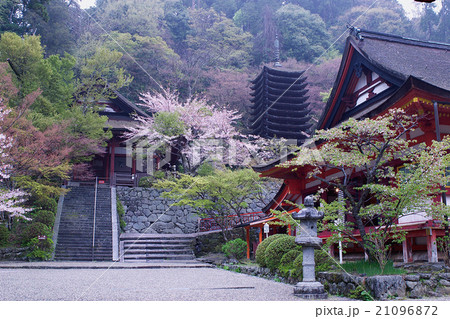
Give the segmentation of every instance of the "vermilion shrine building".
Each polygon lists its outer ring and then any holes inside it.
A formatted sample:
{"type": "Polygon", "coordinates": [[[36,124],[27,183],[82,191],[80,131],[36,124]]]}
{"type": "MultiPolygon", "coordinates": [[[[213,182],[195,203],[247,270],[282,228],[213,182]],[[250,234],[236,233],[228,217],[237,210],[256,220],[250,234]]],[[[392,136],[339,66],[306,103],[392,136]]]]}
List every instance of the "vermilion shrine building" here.
{"type": "MultiPolygon", "coordinates": [[[[115,92],[116,98],[99,102],[101,110],[98,114],[107,118],[105,129],[109,129],[112,133],[112,137],[108,142],[103,153],[96,155],[91,164],[95,175],[99,179],[100,183],[109,183],[112,185],[137,186],[140,177],[147,175],[145,166],[140,169],[136,163],[136,159],[128,155],[128,163],[127,160],[127,147],[125,139],[123,135],[127,130],[128,127],[132,127],[137,123],[133,117],[134,115],[149,116],[118,92],[115,92]]],[[[77,181],[77,176],[73,176],[74,181],[77,181]]]]}
{"type": "MultiPolygon", "coordinates": [[[[426,120],[422,121],[419,128],[409,134],[408,138],[429,144],[436,139],[437,123],[441,138],[450,133],[450,45],[446,44],[420,41],[391,35],[353,29],[347,40],[339,71],[327,104],[316,129],[329,129],[352,117],[359,119],[380,115],[391,109],[399,108],[422,115],[428,115],[426,120]],[[437,106],[437,115],[433,106],[437,106]],[[438,121],[434,121],[436,113],[438,121]]],[[[300,204],[307,195],[316,194],[322,182],[308,178],[305,168],[292,169],[278,167],[280,160],[253,168],[264,177],[283,179],[284,183],[273,201],[263,210],[269,217],[239,225],[247,230],[248,256],[250,258],[250,228],[259,229],[259,243],[262,239],[264,224],[276,219],[269,211],[274,209],[292,213],[296,208],[289,205],[286,200],[300,204]]],[[[416,213],[398,219],[398,225],[407,232],[406,240],[393,249],[403,256],[403,262],[411,262],[417,260],[438,261],[436,238],[444,235],[444,229],[441,224],[422,213],[416,213]]],[[[331,202],[337,198],[336,192],[323,193],[323,199],[331,202]]],[[[348,253],[359,253],[358,247],[351,245],[346,249],[348,253]]],[[[280,231],[274,224],[269,234],[280,231]]],[[[331,234],[323,233],[318,236],[325,240],[331,234]]],[[[338,247],[331,247],[332,255],[338,247]]],[[[395,163],[396,167],[401,167],[402,163],[395,163]]],[[[449,202],[450,192],[446,193],[449,202]]],[[[358,230],[353,232],[358,236],[358,230]]]]}

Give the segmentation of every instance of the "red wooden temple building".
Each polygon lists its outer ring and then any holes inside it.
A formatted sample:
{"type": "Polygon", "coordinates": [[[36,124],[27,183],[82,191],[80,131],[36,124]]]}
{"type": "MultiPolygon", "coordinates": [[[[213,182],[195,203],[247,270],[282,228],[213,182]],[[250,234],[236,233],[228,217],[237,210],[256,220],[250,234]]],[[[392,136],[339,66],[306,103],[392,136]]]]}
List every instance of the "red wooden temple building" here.
{"type": "MultiPolygon", "coordinates": [[[[119,185],[136,186],[140,177],[147,175],[145,166],[140,168],[136,163],[136,159],[131,157],[129,153],[127,161],[127,146],[123,134],[127,131],[127,127],[131,127],[136,123],[133,117],[134,113],[141,116],[150,116],[140,109],[118,92],[115,92],[116,98],[99,102],[101,106],[101,110],[99,114],[108,118],[104,130],[109,129],[112,133],[112,137],[108,142],[103,153],[96,155],[91,164],[95,175],[99,179],[100,183],[109,183],[112,185],[119,185]]],[[[74,181],[77,181],[77,176],[73,176],[74,181]]]]}
{"type": "MultiPolygon", "coordinates": [[[[329,99],[316,129],[329,129],[352,117],[358,119],[371,118],[384,113],[391,109],[400,108],[419,114],[429,115],[409,137],[428,144],[437,139],[436,131],[440,132],[440,138],[450,133],[450,44],[445,44],[421,41],[385,34],[353,29],[347,40],[338,74],[329,99]],[[435,109],[437,105],[437,115],[438,121],[435,120],[435,109]]],[[[256,229],[259,237],[254,246],[262,240],[264,225],[277,219],[269,212],[273,209],[291,213],[297,208],[286,204],[286,200],[300,204],[307,195],[317,193],[322,182],[308,178],[304,167],[294,171],[290,168],[278,168],[279,160],[265,165],[253,168],[263,176],[285,180],[280,191],[266,210],[267,217],[240,225],[247,230],[248,258],[251,250],[250,229],[256,229]]],[[[393,249],[406,262],[425,260],[432,262],[438,262],[436,238],[444,235],[443,225],[422,213],[416,213],[401,217],[398,221],[398,226],[407,231],[406,240],[393,249]]],[[[322,195],[323,199],[330,202],[338,198],[335,190],[322,195]]],[[[352,253],[361,253],[356,245],[346,247],[348,258],[352,253]]],[[[269,235],[275,232],[286,231],[272,224],[269,235]]],[[[322,233],[318,236],[325,240],[330,234],[322,233]]],[[[330,248],[332,254],[338,249],[335,245],[330,248]]]]}

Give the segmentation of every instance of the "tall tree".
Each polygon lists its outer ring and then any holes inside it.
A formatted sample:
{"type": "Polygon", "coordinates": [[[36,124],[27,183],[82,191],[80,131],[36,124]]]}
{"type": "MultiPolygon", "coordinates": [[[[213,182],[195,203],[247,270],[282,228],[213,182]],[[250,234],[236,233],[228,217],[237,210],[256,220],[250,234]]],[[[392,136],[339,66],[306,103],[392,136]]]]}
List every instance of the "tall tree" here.
{"type": "Polygon", "coordinates": [[[164,15],[164,6],[162,0],[143,0],[139,1],[131,0],[108,0],[98,5],[96,9],[96,17],[101,23],[102,27],[108,31],[116,31],[124,33],[136,34],[142,36],[148,36],[153,37],[160,35],[159,26],[159,18],[164,15]]]}
{"type": "Polygon", "coordinates": [[[35,26],[32,25],[29,18],[32,13],[39,16],[46,21],[48,21],[48,14],[45,5],[51,0],[3,0],[0,4],[0,34],[7,31],[15,32],[20,35],[27,34],[34,34],[36,31],[35,26]]]}
{"type": "Polygon", "coordinates": [[[276,17],[277,23],[281,36],[282,54],[286,57],[290,57],[300,60],[311,62],[317,57],[326,51],[330,44],[330,36],[326,30],[325,24],[318,14],[313,14],[297,5],[287,4],[276,11],[276,17]]]}
{"type": "Polygon", "coordinates": [[[376,119],[366,119],[359,121],[351,119],[332,129],[318,131],[313,139],[318,145],[318,149],[302,148],[299,152],[299,157],[282,165],[287,167],[306,166],[311,167],[309,177],[322,182],[327,188],[342,191],[344,195],[343,199],[324,204],[327,222],[324,227],[360,245],[369,256],[378,260],[381,266],[386,262],[386,257],[389,247],[388,240],[393,239],[400,243],[403,238],[395,222],[403,216],[420,212],[442,220],[444,215],[449,216],[449,209],[439,201],[432,201],[432,198],[441,194],[441,187],[449,182],[450,177],[445,173],[450,161],[450,139],[446,138],[441,142],[434,142],[430,145],[419,144],[415,141],[406,139],[405,135],[417,128],[421,119],[414,115],[407,114],[402,110],[393,110],[376,119]],[[403,169],[395,170],[392,164],[396,161],[404,165],[403,169]],[[347,211],[351,218],[342,221],[342,213],[347,211]],[[359,232],[361,239],[356,238],[352,232],[356,228],[359,232]],[[330,169],[339,172],[325,178],[330,169]]]}

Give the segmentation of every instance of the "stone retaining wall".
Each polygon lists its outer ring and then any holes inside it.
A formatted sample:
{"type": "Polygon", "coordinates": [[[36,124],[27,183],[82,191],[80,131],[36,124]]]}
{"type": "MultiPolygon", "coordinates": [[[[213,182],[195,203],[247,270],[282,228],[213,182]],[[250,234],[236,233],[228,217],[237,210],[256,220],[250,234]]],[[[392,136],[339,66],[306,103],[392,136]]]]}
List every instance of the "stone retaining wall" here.
{"type": "Polygon", "coordinates": [[[394,275],[363,277],[350,275],[342,273],[322,272],[317,275],[319,281],[323,284],[328,292],[333,295],[338,295],[349,296],[354,293],[356,288],[361,285],[370,293],[375,300],[387,300],[393,298],[419,298],[427,296],[438,296],[450,294],[450,273],[422,273],[403,275],[394,275]]]}
{"type": "Polygon", "coordinates": [[[187,234],[197,232],[198,224],[198,215],[189,207],[170,206],[174,201],[167,199],[160,196],[163,191],[157,189],[136,187],[137,188],[121,187],[117,187],[117,196],[124,207],[125,213],[124,220],[126,224],[125,233],[141,232],[167,234],[187,234]],[[150,224],[153,227],[149,228],[150,224]]]}
{"type": "Polygon", "coordinates": [[[0,260],[18,260],[22,261],[23,260],[27,260],[26,254],[28,253],[29,249],[27,248],[0,248],[0,260]]]}
{"type": "MultiPolygon", "coordinates": [[[[169,206],[175,202],[160,196],[165,191],[157,189],[137,187],[133,188],[125,187],[117,187],[117,197],[121,202],[125,210],[124,220],[126,224],[125,233],[144,232],[149,233],[172,234],[186,234],[198,232],[198,225],[199,217],[191,207],[169,206]],[[150,224],[153,227],[149,228],[150,224]]],[[[264,195],[263,203],[250,200],[246,201],[248,205],[246,212],[254,212],[262,209],[273,197],[279,188],[279,183],[270,183],[264,188],[267,190],[264,195]]]]}

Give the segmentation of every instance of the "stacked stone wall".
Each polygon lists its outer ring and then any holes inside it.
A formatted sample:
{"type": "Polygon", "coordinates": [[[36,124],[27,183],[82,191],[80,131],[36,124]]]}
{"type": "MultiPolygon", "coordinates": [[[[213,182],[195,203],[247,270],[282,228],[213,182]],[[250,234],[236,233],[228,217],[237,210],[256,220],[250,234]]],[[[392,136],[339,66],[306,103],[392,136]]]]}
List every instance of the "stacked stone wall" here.
{"type": "MultiPolygon", "coordinates": [[[[129,187],[117,187],[117,197],[121,202],[124,207],[125,215],[123,218],[126,224],[124,231],[127,233],[145,233],[172,234],[187,234],[196,233],[198,230],[199,217],[191,207],[183,206],[174,206],[174,201],[161,196],[164,191],[155,188],[129,187]]],[[[266,204],[270,202],[280,187],[279,183],[268,183],[264,188],[264,197],[262,201],[258,201],[247,199],[246,201],[248,208],[242,213],[260,211],[266,204]]]]}

